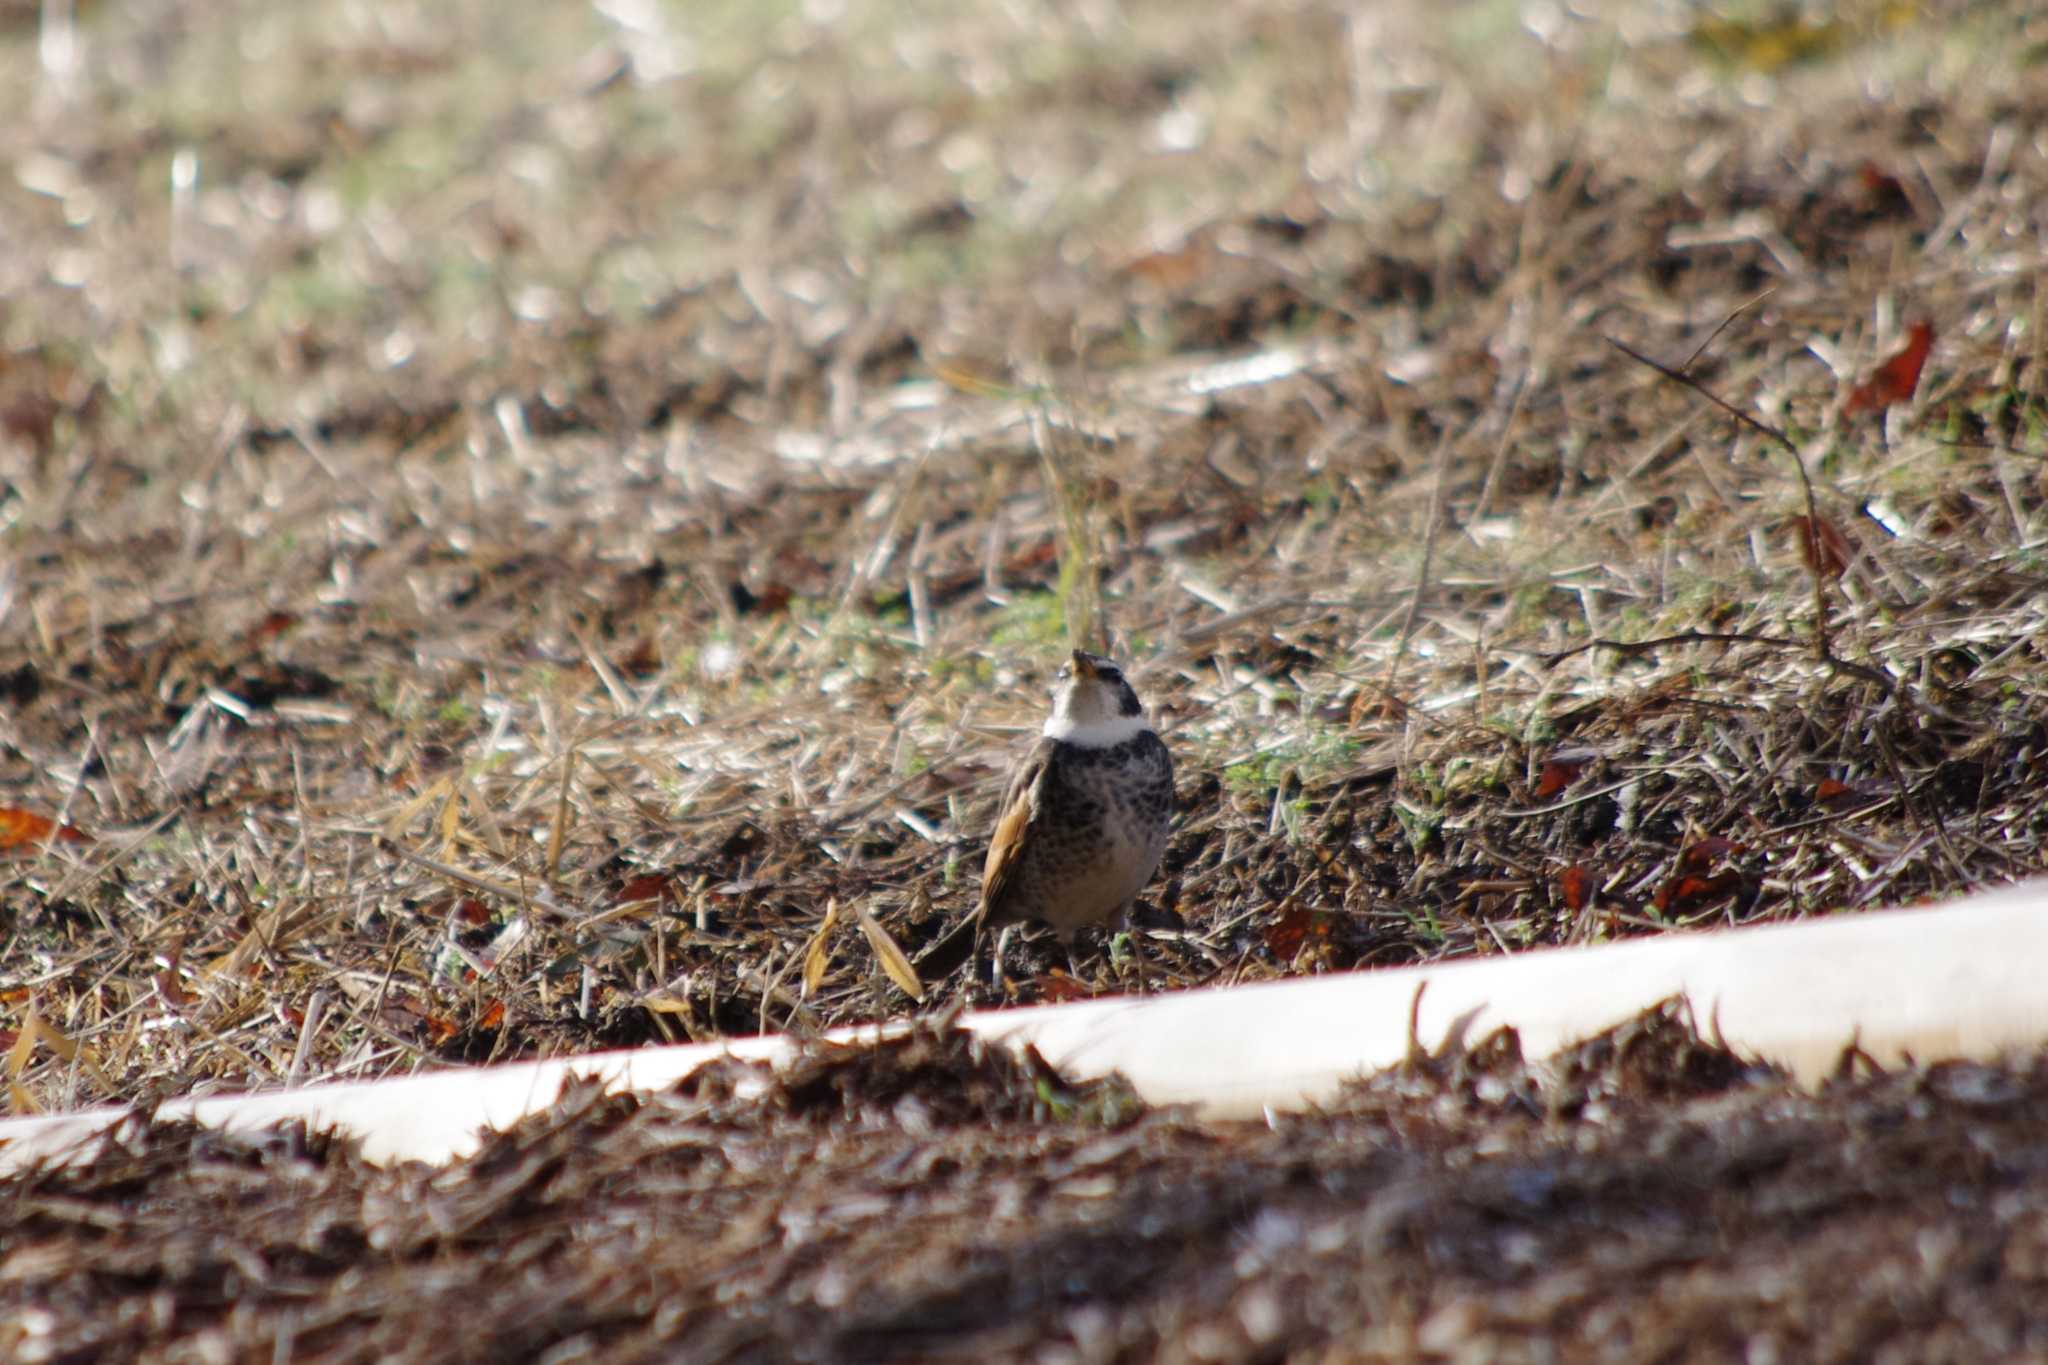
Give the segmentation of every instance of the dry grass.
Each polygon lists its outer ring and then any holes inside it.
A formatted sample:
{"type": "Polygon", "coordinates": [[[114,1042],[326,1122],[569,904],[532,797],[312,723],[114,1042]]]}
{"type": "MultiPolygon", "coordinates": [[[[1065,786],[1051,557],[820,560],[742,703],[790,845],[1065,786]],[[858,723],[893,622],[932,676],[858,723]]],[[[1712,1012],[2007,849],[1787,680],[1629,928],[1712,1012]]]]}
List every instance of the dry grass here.
{"type": "MultiPolygon", "coordinates": [[[[34,29],[5,29],[0,80],[42,93],[7,133],[0,272],[0,800],[93,836],[23,844],[0,869],[0,971],[20,1109],[401,1071],[428,1064],[866,1020],[909,1010],[860,916],[912,954],[970,905],[989,804],[1068,635],[1108,640],[1173,730],[1183,807],[1141,950],[1174,986],[1403,962],[1915,901],[2042,870],[2048,764],[2040,338],[2048,99],[2020,78],[2048,31],[2015,4],[1768,28],[1631,5],[1595,18],[1472,6],[1449,20],[1304,6],[1046,13],[693,7],[639,28],[569,7],[199,7],[92,7],[70,87],[39,77],[34,29]],[[1789,433],[1849,554],[1824,597],[1834,665],[1814,657],[1814,582],[1796,543],[1805,494],[1786,451],[1607,345],[1610,336],[1674,366],[1789,433]],[[1921,317],[1938,341],[1910,404],[1844,417],[1844,397],[1921,317]]],[[[1092,983],[1022,979],[1023,999],[1128,980],[1101,954],[1092,983]]],[[[987,986],[924,982],[928,1007],[987,986]]]]}

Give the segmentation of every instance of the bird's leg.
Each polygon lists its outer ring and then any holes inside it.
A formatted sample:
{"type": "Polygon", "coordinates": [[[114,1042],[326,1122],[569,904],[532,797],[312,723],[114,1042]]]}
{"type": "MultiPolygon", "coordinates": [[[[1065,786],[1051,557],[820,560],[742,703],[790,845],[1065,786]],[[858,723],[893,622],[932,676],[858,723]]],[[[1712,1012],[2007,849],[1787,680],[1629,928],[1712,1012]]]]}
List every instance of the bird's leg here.
{"type": "Polygon", "coordinates": [[[1007,945],[1017,925],[1011,923],[1004,926],[998,935],[995,950],[992,977],[993,986],[1000,992],[1004,987],[1004,959],[1007,945]]]}
{"type": "Polygon", "coordinates": [[[1127,935],[1131,956],[1141,995],[1151,993],[1138,929],[1132,918],[1132,905],[1126,905],[1120,917],[1121,930],[1127,935]]]}

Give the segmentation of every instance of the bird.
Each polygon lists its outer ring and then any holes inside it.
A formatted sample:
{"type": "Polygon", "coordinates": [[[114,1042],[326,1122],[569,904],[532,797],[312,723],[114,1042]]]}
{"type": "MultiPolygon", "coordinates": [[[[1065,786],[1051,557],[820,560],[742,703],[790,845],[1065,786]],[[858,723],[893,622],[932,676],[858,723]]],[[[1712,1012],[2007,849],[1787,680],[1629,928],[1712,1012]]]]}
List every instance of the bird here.
{"type": "MultiPolygon", "coordinates": [[[[1155,874],[1167,841],[1174,791],[1173,759],[1121,669],[1110,659],[1076,649],[1058,671],[1051,713],[1032,747],[1020,758],[1009,779],[986,856],[978,905],[956,933],[971,930],[975,947],[986,930],[1002,927],[995,954],[998,975],[1010,931],[1020,924],[1040,921],[1050,926],[1071,952],[1075,933],[1083,927],[1126,922],[1136,897],[1155,874]]],[[[951,971],[948,934],[924,959],[942,971],[951,971]]]]}

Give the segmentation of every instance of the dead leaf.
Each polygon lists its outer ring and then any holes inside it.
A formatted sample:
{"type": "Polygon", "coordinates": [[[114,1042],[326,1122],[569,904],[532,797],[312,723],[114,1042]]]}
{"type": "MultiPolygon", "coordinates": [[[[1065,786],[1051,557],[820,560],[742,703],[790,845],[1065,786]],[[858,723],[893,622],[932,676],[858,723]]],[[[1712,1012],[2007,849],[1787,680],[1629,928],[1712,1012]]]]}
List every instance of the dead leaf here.
{"type": "Polygon", "coordinates": [[[9,1052],[6,1062],[12,1106],[19,1113],[41,1113],[42,1107],[19,1081],[30,1061],[41,1026],[39,1013],[32,1004],[9,1052]]]}
{"type": "Polygon", "coordinates": [[[729,594],[737,614],[742,615],[754,614],[773,615],[787,612],[794,595],[793,591],[786,583],[768,582],[758,594],[736,579],[729,585],[729,594]]]}
{"type": "Polygon", "coordinates": [[[168,1006],[175,1010],[181,1010],[190,1003],[190,995],[183,987],[175,970],[166,968],[154,974],[153,981],[160,995],[168,1006]]]}
{"type": "Polygon", "coordinates": [[[1729,893],[1740,885],[1741,877],[1739,873],[1728,871],[1709,876],[1687,875],[1673,878],[1660,887],[1654,899],[1657,909],[1668,914],[1674,910],[1709,902],[1729,893]]]}
{"type": "Polygon", "coordinates": [[[1814,521],[1801,514],[1791,519],[1797,530],[1802,557],[1809,571],[1820,574],[1831,580],[1839,580],[1846,571],[1852,552],[1847,540],[1835,526],[1824,517],[1814,521]]]}
{"type": "Polygon", "coordinates": [[[1683,871],[1703,871],[1709,869],[1722,858],[1747,851],[1747,845],[1721,836],[1709,836],[1696,841],[1682,850],[1677,862],[1678,868],[1683,871]]]}
{"type": "Polygon", "coordinates": [[[1893,405],[1909,401],[1916,389],[1933,340],[1932,324],[1922,319],[1911,324],[1904,346],[1882,363],[1871,377],[1852,391],[1843,409],[1845,416],[1852,416],[1864,411],[1882,411],[1893,405]]]}
{"type": "Polygon", "coordinates": [[[46,817],[17,807],[0,807],[0,851],[42,846],[54,836],[68,842],[91,842],[90,836],[70,825],[60,825],[46,817]]]}
{"type": "Polygon", "coordinates": [[[1262,937],[1267,948],[1278,959],[1291,962],[1310,938],[1327,938],[1330,931],[1327,922],[1299,903],[1290,901],[1276,918],[1264,928],[1262,937]]]}
{"type": "Polygon", "coordinates": [[[421,1017],[428,1037],[433,1045],[444,1045],[454,1038],[459,1031],[458,1025],[451,1019],[445,1016],[433,1013],[423,1013],[421,1017]]]}
{"type": "MultiPolygon", "coordinates": [[[[96,1083],[105,1088],[110,1088],[106,1077],[89,1050],[54,1026],[32,1004],[24,1020],[20,1035],[9,1055],[10,1080],[18,1080],[37,1042],[47,1046],[61,1061],[78,1063],[96,1083]]],[[[17,1085],[14,1089],[25,1097],[27,1092],[17,1085]]]]}
{"type": "Polygon", "coordinates": [[[453,856],[457,852],[460,829],[460,792],[451,786],[447,798],[444,802],[437,822],[441,839],[441,856],[445,859],[453,856]]]}
{"type": "Polygon", "coordinates": [[[621,886],[614,899],[614,905],[671,902],[675,899],[671,879],[667,874],[654,873],[635,876],[626,880],[621,886]]]}
{"type": "Polygon", "coordinates": [[[894,984],[915,1002],[922,1003],[925,997],[925,989],[906,955],[882,927],[863,907],[856,911],[857,921],[884,970],[894,984]]]}
{"type": "Polygon", "coordinates": [[[279,635],[297,623],[300,618],[295,614],[287,611],[277,610],[269,613],[247,632],[247,641],[254,644],[279,635]]]}
{"type": "Polygon", "coordinates": [[[1094,993],[1090,987],[1058,968],[1053,968],[1039,983],[1041,994],[1044,1000],[1051,1003],[1063,1003],[1092,998],[1094,993]]]}
{"type": "Polygon", "coordinates": [[[1852,784],[1831,777],[1822,779],[1815,787],[1814,798],[1815,803],[1835,809],[1845,809],[1884,799],[1886,791],[1875,784],[1852,784]]]}
{"type": "Polygon", "coordinates": [[[642,676],[660,671],[661,659],[652,637],[642,634],[616,664],[620,671],[629,675],[642,676]]]}
{"type": "Polygon", "coordinates": [[[1586,758],[1554,758],[1543,763],[1533,794],[1537,800],[1549,799],[1559,794],[1580,776],[1590,760],[1586,758]]]}
{"type": "Polygon", "coordinates": [[[1562,871],[1556,880],[1560,896],[1567,908],[1574,911],[1582,910],[1591,901],[1595,879],[1583,864],[1573,864],[1562,871]]]}
{"type": "Polygon", "coordinates": [[[1123,267],[1123,273],[1133,279],[1143,281],[1165,292],[1176,293],[1186,290],[1215,271],[1217,262],[1215,251],[1204,244],[1198,243],[1178,250],[1154,252],[1137,258],[1123,267]]]}
{"type": "Polygon", "coordinates": [[[806,949],[802,977],[801,996],[808,1000],[819,988],[829,964],[828,941],[838,919],[839,907],[836,899],[828,899],[827,908],[818,928],[814,933],[806,949]]]}

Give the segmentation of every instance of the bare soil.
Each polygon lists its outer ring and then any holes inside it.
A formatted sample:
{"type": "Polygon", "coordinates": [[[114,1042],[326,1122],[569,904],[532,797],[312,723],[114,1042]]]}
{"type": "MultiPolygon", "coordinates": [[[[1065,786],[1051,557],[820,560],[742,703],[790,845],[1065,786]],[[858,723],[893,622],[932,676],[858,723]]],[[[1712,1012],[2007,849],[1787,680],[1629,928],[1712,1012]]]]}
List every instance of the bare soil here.
{"type": "MultiPolygon", "coordinates": [[[[168,1],[0,9],[0,1048],[12,1113],[1130,990],[1138,954],[1165,990],[1935,901],[2048,869],[2047,27],[2029,6],[276,6],[168,1]],[[994,799],[1074,644],[1123,658],[1174,746],[1180,816],[1135,934],[1058,949],[1033,941],[1004,983],[916,958],[969,910],[994,799]]],[[[873,1112],[844,1119],[848,1152],[929,1153],[931,1111],[957,1115],[954,1206],[1020,1210],[1003,1241],[921,1289],[852,1232],[733,1225],[766,1303],[785,1293],[881,1315],[735,1317],[628,1290],[624,1266],[709,1254],[644,1217],[652,1185],[585,1224],[563,1211],[608,1180],[663,1180],[694,1168],[676,1114],[714,1113],[772,1167],[801,1123],[829,1148],[839,1120],[589,1097],[443,1177],[363,1170],[340,1143],[152,1132],[98,1175],[9,1182],[20,1220],[0,1230],[0,1283],[49,1287],[51,1267],[101,1234],[136,1251],[67,1304],[120,1303],[121,1349],[235,1354],[287,1319],[230,1299],[303,1293],[332,1306],[305,1320],[317,1354],[450,1337],[376,1336],[399,1297],[450,1333],[492,1333],[480,1286],[523,1297],[508,1351],[591,1333],[621,1350],[690,1332],[706,1352],[919,1353],[890,1304],[943,1314],[940,1346],[1024,1352],[1041,1329],[1091,1354],[1391,1353],[1482,1341],[1493,1331],[1651,1355],[2041,1354],[2040,1330],[2001,1309],[2038,1275],[2028,1159],[2034,1062],[1983,1075],[1996,1104],[1956,1101],[1942,1071],[1864,1079],[1808,1099],[1746,1081],[1726,1094],[1637,1097],[1624,1122],[1539,1117],[1506,1102],[1328,1114],[1243,1133],[1166,1113],[1109,1132],[1019,1118],[985,1060],[951,1061],[873,1112]],[[185,1171],[197,1207],[359,1212],[229,1270],[148,1211],[185,1171]],[[470,1196],[590,1124],[675,1153],[659,1175],[556,1161],[542,1206],[470,1196]],[[1101,1168],[1041,1224],[1032,1161],[1108,1143],[1101,1168]],[[589,1322],[537,1321],[528,1275],[627,1296],[589,1322]],[[1253,1301],[1214,1277],[1264,1255],[1263,1209],[1279,1241],[1253,1301]],[[435,1178],[491,1233],[426,1216],[435,1178]],[[1494,1153],[1468,1199],[1445,1152],[1494,1153]],[[1300,1174],[1325,1158],[1357,1173],[1336,1195],[1300,1174]]]]}

